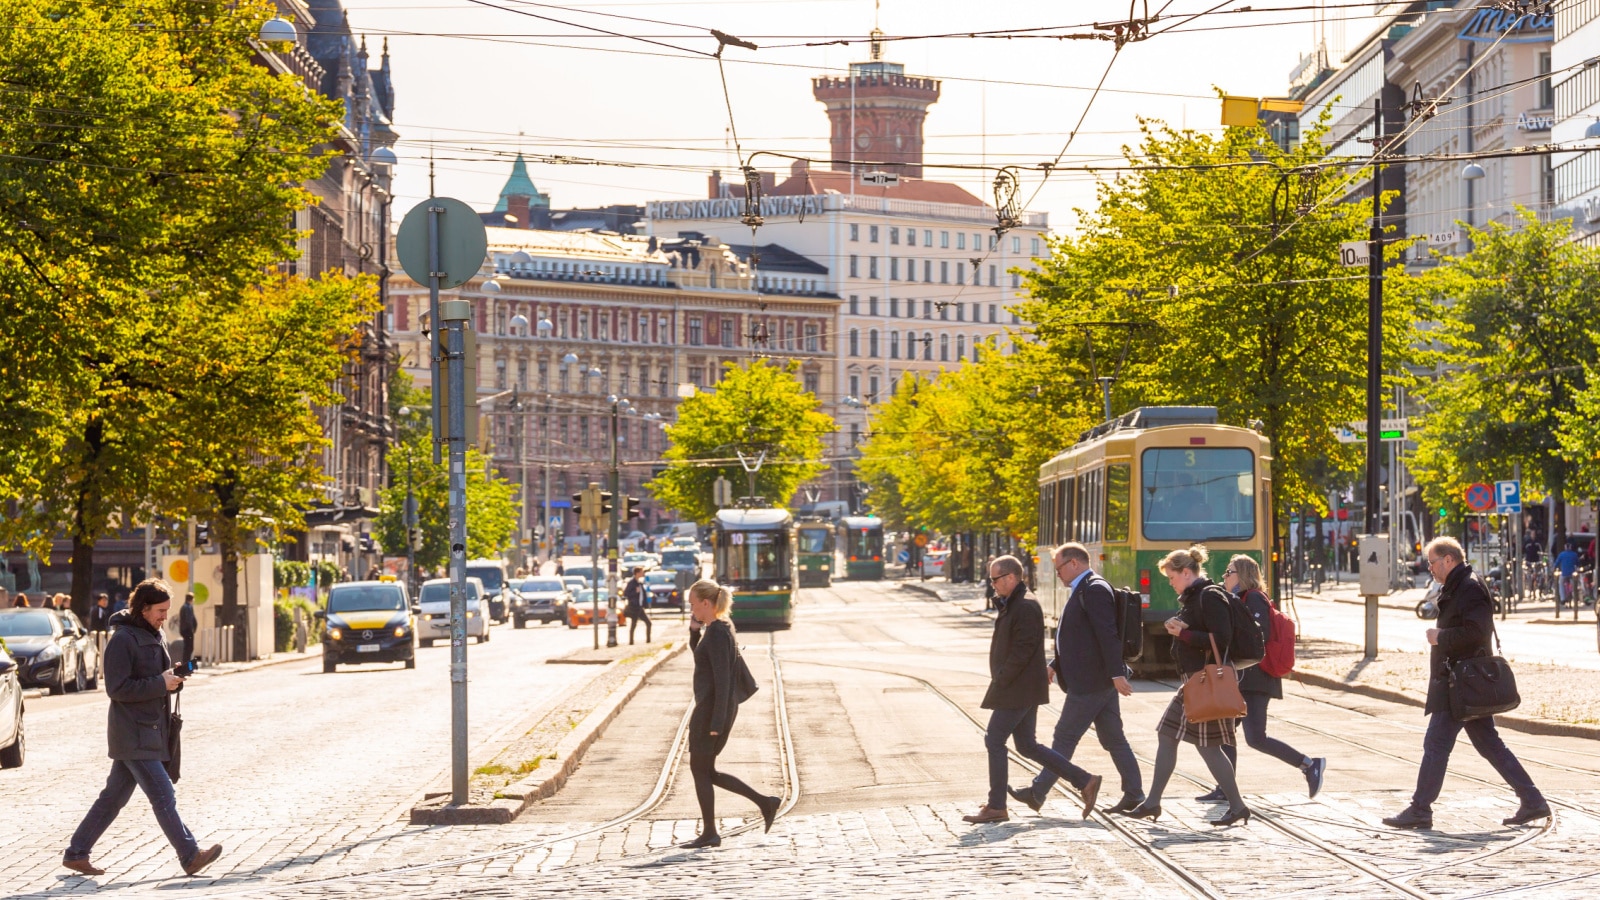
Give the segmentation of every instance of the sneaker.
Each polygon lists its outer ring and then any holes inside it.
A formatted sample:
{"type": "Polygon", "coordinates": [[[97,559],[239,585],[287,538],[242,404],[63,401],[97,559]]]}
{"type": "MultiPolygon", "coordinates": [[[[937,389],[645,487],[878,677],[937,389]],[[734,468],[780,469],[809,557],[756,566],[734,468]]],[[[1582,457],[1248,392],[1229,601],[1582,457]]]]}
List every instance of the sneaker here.
{"type": "Polygon", "coordinates": [[[1327,762],[1326,758],[1312,758],[1309,765],[1302,768],[1306,779],[1310,798],[1315,798],[1322,787],[1327,762]]]}
{"type": "Polygon", "coordinates": [[[1413,806],[1408,806],[1402,813],[1382,820],[1383,824],[1392,828],[1416,830],[1421,829],[1431,829],[1433,825],[1431,814],[1431,810],[1420,810],[1413,806]]]}

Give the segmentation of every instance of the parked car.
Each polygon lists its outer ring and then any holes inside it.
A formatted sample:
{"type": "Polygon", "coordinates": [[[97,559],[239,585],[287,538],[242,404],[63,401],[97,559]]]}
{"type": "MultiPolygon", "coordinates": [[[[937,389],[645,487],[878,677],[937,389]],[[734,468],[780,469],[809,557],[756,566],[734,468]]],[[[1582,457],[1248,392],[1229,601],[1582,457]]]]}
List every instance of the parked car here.
{"type": "Polygon", "coordinates": [[[644,574],[644,585],[648,608],[664,607],[682,609],[684,592],[678,585],[679,573],[669,569],[657,569],[644,574]]]}
{"type": "Polygon", "coordinates": [[[561,579],[550,576],[528,577],[520,583],[514,591],[512,599],[512,616],[515,628],[524,628],[528,620],[537,620],[544,623],[565,621],[569,596],[568,589],[561,579]]]}
{"type": "Polygon", "coordinates": [[[406,668],[415,668],[416,621],[403,585],[397,582],[364,581],[334,584],[330,590],[325,609],[317,610],[315,616],[326,622],[322,645],[323,669],[325,673],[335,673],[337,665],[385,662],[403,662],[406,668]]]}
{"type": "Polygon", "coordinates": [[[72,610],[61,610],[56,613],[62,618],[64,630],[76,635],[77,653],[83,673],[83,684],[74,690],[94,690],[98,686],[101,669],[101,653],[99,643],[72,610]]]}
{"type": "MultiPolygon", "coordinates": [[[[417,632],[421,647],[431,647],[434,640],[450,640],[450,579],[442,578],[425,581],[419,592],[419,614],[417,632]]],[[[466,580],[467,591],[466,608],[466,635],[477,639],[477,644],[490,640],[490,627],[486,612],[484,584],[477,578],[469,576],[466,580]]]]}
{"type": "Polygon", "coordinates": [[[510,599],[511,589],[505,563],[499,560],[487,559],[467,560],[466,567],[466,575],[470,578],[478,578],[483,584],[488,602],[489,618],[498,623],[507,622],[510,616],[510,599]]]}
{"type": "Polygon", "coordinates": [[[630,577],[634,569],[641,568],[648,572],[660,566],[660,557],[653,553],[635,552],[625,554],[621,559],[619,565],[620,577],[624,579],[630,577]]]}
{"type": "Polygon", "coordinates": [[[950,551],[946,550],[933,550],[924,554],[922,564],[923,574],[929,576],[937,576],[945,574],[946,564],[950,551]]]}
{"type": "Polygon", "coordinates": [[[6,639],[10,656],[17,662],[19,680],[23,686],[46,687],[51,694],[61,694],[71,690],[79,690],[88,685],[78,642],[80,636],[67,630],[66,622],[55,610],[26,608],[0,609],[0,636],[6,639]]]}
{"type": "MultiPolygon", "coordinates": [[[[608,609],[603,592],[584,587],[574,598],[574,602],[568,606],[567,621],[570,629],[593,624],[596,595],[599,594],[599,614],[601,622],[605,621],[608,609]]],[[[617,610],[619,627],[626,624],[625,610],[619,605],[617,610]]]]}
{"type": "Polygon", "coordinates": [[[24,764],[25,756],[24,703],[17,662],[7,653],[5,640],[0,637],[0,768],[17,768],[24,764]]]}

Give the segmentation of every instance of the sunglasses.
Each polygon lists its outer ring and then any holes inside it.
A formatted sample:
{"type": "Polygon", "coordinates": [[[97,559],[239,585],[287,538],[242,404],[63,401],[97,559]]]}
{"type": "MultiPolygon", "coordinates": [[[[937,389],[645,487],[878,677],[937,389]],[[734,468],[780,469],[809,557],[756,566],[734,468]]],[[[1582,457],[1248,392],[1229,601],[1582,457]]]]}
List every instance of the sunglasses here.
{"type": "Polygon", "coordinates": [[[1232,575],[1236,574],[1236,570],[1232,568],[1228,568],[1230,569],[1225,570],[1224,575],[1232,575]]]}

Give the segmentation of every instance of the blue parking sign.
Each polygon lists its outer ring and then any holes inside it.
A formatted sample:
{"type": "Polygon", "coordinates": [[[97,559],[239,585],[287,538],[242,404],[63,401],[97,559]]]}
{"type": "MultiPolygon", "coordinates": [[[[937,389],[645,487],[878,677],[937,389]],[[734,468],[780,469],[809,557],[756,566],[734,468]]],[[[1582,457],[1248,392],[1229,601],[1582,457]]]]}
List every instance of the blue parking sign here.
{"type": "Polygon", "coordinates": [[[1520,482],[1516,480],[1496,481],[1494,492],[1495,497],[1496,513],[1501,514],[1520,513],[1522,509],[1520,494],[1520,482]]]}

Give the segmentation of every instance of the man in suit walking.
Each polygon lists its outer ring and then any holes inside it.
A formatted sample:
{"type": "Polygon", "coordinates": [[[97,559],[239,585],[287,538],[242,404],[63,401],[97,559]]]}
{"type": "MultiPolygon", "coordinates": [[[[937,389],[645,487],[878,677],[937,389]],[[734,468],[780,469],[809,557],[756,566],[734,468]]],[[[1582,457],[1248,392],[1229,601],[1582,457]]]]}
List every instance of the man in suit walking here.
{"type": "MultiPolygon", "coordinates": [[[[1100,742],[1110,755],[1122,781],[1122,797],[1110,812],[1122,812],[1137,807],[1144,798],[1140,769],[1124,733],[1118,697],[1132,694],[1117,632],[1117,608],[1111,585],[1091,568],[1089,552],[1081,543],[1067,543],[1055,550],[1052,563],[1061,582],[1071,587],[1068,601],[1062,612],[1055,638],[1055,657],[1050,665],[1058,684],[1068,694],[1052,740],[1052,749],[1069,760],[1091,723],[1100,742]]],[[[1040,808],[1057,778],[1046,769],[1026,788],[1011,791],[1012,796],[1036,810],[1040,808]]],[[[1069,782],[1087,797],[1099,789],[1101,778],[1069,763],[1069,782]]]]}
{"type": "MultiPolygon", "coordinates": [[[[1043,643],[1045,634],[1041,607],[1024,580],[1022,562],[1009,554],[993,560],[988,573],[996,594],[997,612],[989,656],[991,683],[981,705],[992,712],[985,739],[987,752],[990,788],[986,804],[976,813],[962,818],[972,824],[1007,821],[1008,762],[1006,739],[1010,738],[1020,754],[1046,767],[1060,777],[1070,779],[1072,766],[1064,757],[1036,741],[1037,707],[1048,700],[1049,674],[1045,664],[1043,643]]],[[[1084,791],[1085,819],[1091,813],[1099,781],[1096,777],[1084,791]]]]}

